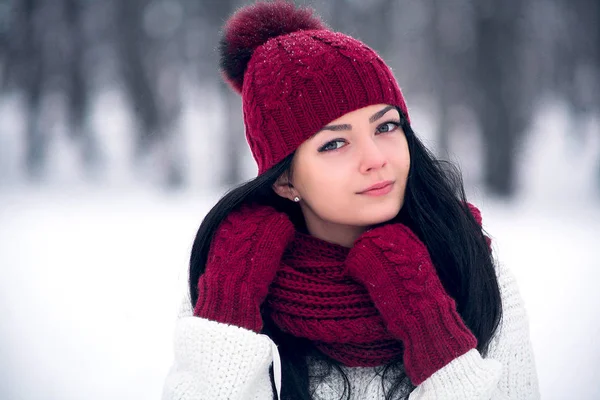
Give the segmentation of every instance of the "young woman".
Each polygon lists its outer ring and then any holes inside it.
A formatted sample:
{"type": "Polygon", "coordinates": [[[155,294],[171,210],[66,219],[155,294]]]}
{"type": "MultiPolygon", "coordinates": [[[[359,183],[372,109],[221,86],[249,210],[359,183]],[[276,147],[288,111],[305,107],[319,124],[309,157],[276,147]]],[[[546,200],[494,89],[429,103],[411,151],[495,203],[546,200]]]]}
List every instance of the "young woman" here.
{"type": "Polygon", "coordinates": [[[507,269],[494,263],[489,239],[482,232],[480,212],[466,201],[459,173],[433,158],[412,131],[405,100],[388,66],[373,50],[351,37],[328,30],[312,12],[284,2],[260,3],[240,9],[226,24],[220,46],[224,78],[242,95],[246,137],[259,169],[257,178],[227,193],[202,221],[191,254],[189,290],[175,333],[175,362],[165,382],[163,399],[290,399],[537,399],[539,394],[527,318],[515,280],[507,269]]]}

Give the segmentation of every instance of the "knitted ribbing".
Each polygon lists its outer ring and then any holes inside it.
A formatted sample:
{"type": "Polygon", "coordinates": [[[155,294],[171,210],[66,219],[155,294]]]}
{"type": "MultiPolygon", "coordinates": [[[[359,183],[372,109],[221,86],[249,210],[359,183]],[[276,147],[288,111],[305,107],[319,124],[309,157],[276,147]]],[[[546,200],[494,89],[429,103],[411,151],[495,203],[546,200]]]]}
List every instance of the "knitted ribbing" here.
{"type": "Polygon", "coordinates": [[[283,257],[281,266],[271,287],[267,302],[268,309],[273,320],[282,331],[313,341],[319,350],[347,366],[352,367],[360,366],[367,367],[385,364],[402,353],[402,344],[387,332],[382,319],[365,288],[349,277],[345,271],[344,262],[350,249],[317,238],[297,231],[294,240],[288,247],[283,257]]]}

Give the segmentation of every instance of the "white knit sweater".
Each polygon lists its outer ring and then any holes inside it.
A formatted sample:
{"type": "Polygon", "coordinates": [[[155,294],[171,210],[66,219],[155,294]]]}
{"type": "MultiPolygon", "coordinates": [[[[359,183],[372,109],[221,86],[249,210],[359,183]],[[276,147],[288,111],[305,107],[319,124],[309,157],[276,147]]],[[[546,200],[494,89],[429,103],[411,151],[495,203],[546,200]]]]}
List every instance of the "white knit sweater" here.
{"type": "MultiPolygon", "coordinates": [[[[272,400],[274,395],[268,368],[273,364],[276,390],[278,396],[281,386],[280,363],[277,348],[268,336],[234,326],[223,324],[194,316],[188,294],[183,303],[176,326],[174,342],[175,347],[174,362],[164,384],[162,400],[272,400]]],[[[518,287],[513,275],[505,266],[499,266],[497,272],[503,307],[503,318],[496,334],[492,340],[487,358],[482,358],[476,348],[457,358],[439,370],[411,392],[409,400],[492,399],[540,399],[535,362],[530,340],[528,319],[518,287]]],[[[384,400],[381,378],[377,368],[357,367],[344,369],[351,384],[352,400],[384,400]]],[[[339,399],[343,389],[343,379],[334,373],[328,379],[314,388],[318,399],[339,399]]]]}

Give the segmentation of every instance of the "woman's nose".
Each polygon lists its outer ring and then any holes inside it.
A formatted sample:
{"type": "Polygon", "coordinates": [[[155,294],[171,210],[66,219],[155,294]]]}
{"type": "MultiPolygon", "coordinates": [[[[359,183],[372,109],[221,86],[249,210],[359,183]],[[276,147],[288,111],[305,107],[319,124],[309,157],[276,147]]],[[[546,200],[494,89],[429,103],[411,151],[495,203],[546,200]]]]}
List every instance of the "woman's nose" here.
{"type": "Polygon", "coordinates": [[[386,165],[387,161],[385,154],[379,146],[373,139],[368,139],[361,143],[361,160],[360,169],[361,173],[366,173],[372,170],[381,168],[386,165]]]}

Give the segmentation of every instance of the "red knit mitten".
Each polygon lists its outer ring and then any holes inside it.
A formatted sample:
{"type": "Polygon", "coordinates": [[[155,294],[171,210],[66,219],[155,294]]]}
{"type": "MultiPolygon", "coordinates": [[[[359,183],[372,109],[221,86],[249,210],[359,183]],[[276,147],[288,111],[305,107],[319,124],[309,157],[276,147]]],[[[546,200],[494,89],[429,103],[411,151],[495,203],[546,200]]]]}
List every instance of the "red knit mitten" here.
{"type": "MultiPolygon", "coordinates": [[[[480,227],[482,227],[482,218],[480,210],[475,206],[472,204],[467,202],[466,204],[470,213],[471,213],[474,218],[480,227]]],[[[492,243],[491,238],[484,234],[484,238],[488,247],[488,249],[490,252],[492,251],[491,244],[492,243]]]]}
{"type": "Polygon", "coordinates": [[[261,331],[263,324],[260,308],[268,293],[269,286],[273,281],[279,268],[284,250],[293,239],[295,231],[294,226],[285,213],[277,212],[274,208],[267,206],[243,206],[238,210],[231,212],[220,225],[211,243],[205,271],[198,281],[198,298],[193,315],[215,321],[238,326],[257,332],[261,331]]]}
{"type": "Polygon", "coordinates": [[[363,233],[355,243],[346,260],[347,272],[366,288],[383,319],[389,332],[404,343],[404,364],[406,372],[413,384],[418,385],[438,370],[457,357],[476,347],[477,339],[466,326],[457,312],[455,302],[445,291],[434,267],[426,247],[408,227],[398,223],[381,226],[363,233]]]}

